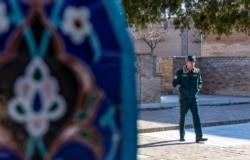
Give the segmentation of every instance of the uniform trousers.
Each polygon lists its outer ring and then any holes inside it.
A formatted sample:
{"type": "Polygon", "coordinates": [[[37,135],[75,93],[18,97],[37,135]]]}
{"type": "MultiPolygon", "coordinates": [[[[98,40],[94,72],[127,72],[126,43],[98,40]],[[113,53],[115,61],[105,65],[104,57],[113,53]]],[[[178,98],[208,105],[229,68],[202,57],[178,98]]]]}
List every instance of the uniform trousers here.
{"type": "Polygon", "coordinates": [[[180,95],[180,100],[179,98],[180,104],[180,119],[179,124],[180,138],[184,138],[185,134],[185,124],[186,116],[189,110],[191,111],[192,115],[194,128],[196,136],[196,138],[202,138],[202,132],[200,119],[199,112],[198,97],[197,95],[189,97],[185,97],[180,95]]]}

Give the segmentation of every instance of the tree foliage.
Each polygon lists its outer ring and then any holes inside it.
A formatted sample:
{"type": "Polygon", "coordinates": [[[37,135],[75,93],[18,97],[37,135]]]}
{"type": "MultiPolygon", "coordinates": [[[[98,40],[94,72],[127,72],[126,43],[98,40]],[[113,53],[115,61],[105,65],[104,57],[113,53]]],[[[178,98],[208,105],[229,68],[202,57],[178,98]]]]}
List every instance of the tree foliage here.
{"type": "Polygon", "coordinates": [[[137,26],[135,27],[143,28],[145,29],[148,23],[150,23],[159,22],[162,18],[161,14],[165,14],[165,11],[166,7],[164,2],[163,4],[163,0],[122,0],[122,1],[127,19],[130,26],[133,25],[137,26]]]}
{"type": "Polygon", "coordinates": [[[150,23],[158,22],[166,18],[173,18],[175,27],[181,29],[188,27],[192,24],[199,30],[204,34],[213,33],[219,35],[226,34],[224,35],[229,35],[234,28],[237,31],[246,33],[246,34],[250,35],[250,0],[122,0],[125,12],[130,26],[134,25],[137,27],[142,28],[146,26],[150,23]]]}

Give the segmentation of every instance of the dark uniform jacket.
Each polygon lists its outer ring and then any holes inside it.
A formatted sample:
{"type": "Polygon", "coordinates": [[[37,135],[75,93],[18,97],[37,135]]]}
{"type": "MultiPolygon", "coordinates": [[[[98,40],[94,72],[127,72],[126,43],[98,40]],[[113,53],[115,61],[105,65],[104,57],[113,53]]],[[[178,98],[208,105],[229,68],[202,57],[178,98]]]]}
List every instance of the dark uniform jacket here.
{"type": "Polygon", "coordinates": [[[175,88],[179,89],[180,95],[186,97],[192,97],[197,95],[200,90],[202,86],[202,81],[200,71],[200,69],[195,67],[192,71],[189,71],[185,64],[185,66],[177,71],[172,83],[172,84],[175,88]]]}

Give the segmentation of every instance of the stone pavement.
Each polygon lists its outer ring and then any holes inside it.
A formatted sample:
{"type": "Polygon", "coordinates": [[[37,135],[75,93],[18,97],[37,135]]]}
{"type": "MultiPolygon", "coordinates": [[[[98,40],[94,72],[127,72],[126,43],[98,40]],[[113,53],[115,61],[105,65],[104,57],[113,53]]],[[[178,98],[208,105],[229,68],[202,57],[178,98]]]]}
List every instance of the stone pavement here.
{"type": "MultiPolygon", "coordinates": [[[[228,96],[210,95],[206,95],[200,94],[198,97],[200,106],[204,106],[223,105],[227,105],[245,103],[250,103],[250,97],[240,97],[228,96]]],[[[179,107],[178,97],[177,95],[164,95],[166,96],[161,96],[160,101],[160,103],[152,103],[142,104],[138,105],[138,108],[141,109],[148,109],[167,108],[179,107]]]]}
{"type": "Polygon", "coordinates": [[[159,132],[143,133],[138,135],[138,152],[137,159],[140,160],[250,160],[250,123],[245,123],[243,124],[227,125],[223,126],[207,127],[203,128],[204,137],[208,138],[208,141],[201,143],[194,143],[195,135],[193,129],[187,129],[186,131],[185,142],[179,142],[179,135],[177,130],[174,130],[159,132]]]}
{"type": "MultiPolygon", "coordinates": [[[[202,143],[195,143],[195,136],[193,132],[193,124],[191,114],[189,110],[187,117],[186,122],[187,133],[185,138],[187,142],[179,142],[178,124],[179,116],[179,107],[169,107],[154,109],[139,109],[138,126],[138,159],[147,160],[223,160],[250,160],[250,104],[247,97],[216,97],[211,96],[212,105],[200,105],[200,111],[201,121],[203,128],[204,137],[208,137],[209,141],[202,143]],[[220,100],[224,99],[223,103],[215,100],[220,100]]],[[[202,97],[200,97],[200,103],[202,103],[202,97]]]]}
{"type": "MultiPolygon", "coordinates": [[[[250,98],[244,97],[229,97],[225,96],[203,95],[199,95],[199,104],[204,104],[200,106],[200,114],[201,122],[203,126],[213,126],[229,124],[234,124],[239,123],[250,122],[250,98]],[[210,99],[211,104],[207,103],[210,99]]],[[[178,129],[179,117],[179,107],[175,107],[159,108],[153,108],[139,109],[138,126],[138,132],[140,133],[160,131],[178,129]]],[[[193,123],[191,113],[189,110],[186,120],[186,127],[189,128],[193,127],[193,123]]],[[[167,105],[174,104],[173,99],[175,99],[175,103],[179,103],[177,97],[172,97],[171,95],[170,100],[165,100],[164,104],[170,103],[167,105]]]]}

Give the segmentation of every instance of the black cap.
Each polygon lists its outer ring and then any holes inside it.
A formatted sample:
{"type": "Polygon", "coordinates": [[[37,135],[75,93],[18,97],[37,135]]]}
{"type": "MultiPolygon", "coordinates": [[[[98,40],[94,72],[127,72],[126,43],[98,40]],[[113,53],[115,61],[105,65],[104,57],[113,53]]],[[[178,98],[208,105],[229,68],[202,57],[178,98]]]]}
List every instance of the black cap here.
{"type": "Polygon", "coordinates": [[[196,56],[194,55],[189,55],[185,57],[185,61],[196,61],[196,56]]]}

